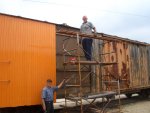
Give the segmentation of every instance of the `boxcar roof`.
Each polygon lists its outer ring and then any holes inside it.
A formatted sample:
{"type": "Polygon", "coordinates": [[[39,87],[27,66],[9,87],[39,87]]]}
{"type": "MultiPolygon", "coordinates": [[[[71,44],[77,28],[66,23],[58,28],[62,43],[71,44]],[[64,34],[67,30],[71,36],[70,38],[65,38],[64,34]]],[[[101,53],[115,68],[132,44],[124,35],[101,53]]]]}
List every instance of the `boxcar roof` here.
{"type": "MultiPolygon", "coordinates": [[[[110,35],[103,33],[99,33],[97,34],[102,34],[103,36],[111,39],[112,38],[115,40],[125,41],[126,42],[138,44],[143,45],[150,45],[150,44],[145,42],[141,42],[139,41],[126,38],[120,37],[114,35],[110,35]]],[[[58,28],[59,27],[63,29],[71,30],[76,31],[80,31],[80,29],[78,28],[73,27],[66,25],[60,24],[56,24],[58,28]]]]}
{"type": "MultiPolygon", "coordinates": [[[[77,28],[67,25],[54,23],[46,21],[39,20],[37,19],[33,19],[25,17],[13,15],[2,13],[0,13],[0,15],[2,15],[14,17],[28,20],[36,21],[44,23],[53,24],[57,26],[57,27],[61,27],[65,29],[70,29],[71,30],[78,31],[81,29],[77,28]]],[[[103,36],[111,38],[118,40],[129,42],[137,44],[146,45],[150,45],[150,44],[146,43],[147,42],[142,42],[134,40],[133,40],[126,38],[119,37],[114,35],[110,35],[103,33],[97,33],[99,34],[103,34],[103,36]]]]}

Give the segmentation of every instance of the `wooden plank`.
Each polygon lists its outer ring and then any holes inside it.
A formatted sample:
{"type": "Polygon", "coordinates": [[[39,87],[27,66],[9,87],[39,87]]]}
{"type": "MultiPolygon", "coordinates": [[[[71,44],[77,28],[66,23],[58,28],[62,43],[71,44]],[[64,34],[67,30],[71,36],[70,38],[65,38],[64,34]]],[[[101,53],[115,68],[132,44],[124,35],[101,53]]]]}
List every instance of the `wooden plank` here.
{"type": "Polygon", "coordinates": [[[80,63],[82,65],[113,65],[118,63],[116,62],[109,62],[107,63],[94,61],[79,61],[81,62],[77,61],[72,61],[74,62],[64,62],[63,65],[71,64],[72,65],[78,65],[80,63]]]}
{"type": "Polygon", "coordinates": [[[80,85],[65,85],[65,87],[80,87],[80,85]]]}
{"type": "Polygon", "coordinates": [[[58,32],[55,34],[60,35],[71,37],[75,37],[76,39],[76,34],[78,33],[80,37],[87,37],[95,39],[104,40],[110,41],[114,41],[118,42],[125,41],[129,43],[139,44],[142,45],[146,45],[144,46],[149,45],[150,45],[150,44],[146,43],[133,40],[128,39],[126,38],[122,38],[117,36],[109,35],[102,33],[98,33],[97,36],[92,35],[94,34],[88,35],[83,33],[72,31],[62,30],[58,30],[60,31],[56,31],[58,32]]]}
{"type": "Polygon", "coordinates": [[[89,99],[99,98],[108,97],[114,96],[116,93],[117,92],[109,91],[104,91],[96,94],[88,95],[87,94],[86,98],[89,99]]]}

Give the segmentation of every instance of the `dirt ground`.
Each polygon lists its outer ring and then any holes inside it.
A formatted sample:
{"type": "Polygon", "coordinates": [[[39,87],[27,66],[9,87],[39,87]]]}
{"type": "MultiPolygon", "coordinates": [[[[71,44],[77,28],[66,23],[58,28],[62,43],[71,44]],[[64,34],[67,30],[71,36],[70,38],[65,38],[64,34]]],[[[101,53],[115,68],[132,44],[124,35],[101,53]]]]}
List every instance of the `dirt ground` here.
{"type": "MultiPolygon", "coordinates": [[[[129,99],[127,100],[123,100],[123,105],[121,107],[121,113],[150,113],[150,98],[146,99],[142,99],[139,97],[133,97],[135,98],[131,98],[129,101],[129,99]]],[[[109,110],[109,113],[114,112],[112,111],[116,111],[116,109],[111,109],[113,110],[109,110]]]]}
{"type": "MultiPolygon", "coordinates": [[[[135,96],[131,98],[127,98],[124,96],[121,100],[121,112],[117,112],[119,111],[118,106],[118,100],[111,101],[109,105],[105,111],[106,112],[95,112],[97,111],[93,108],[95,107],[93,104],[92,108],[90,107],[88,106],[90,105],[86,105],[82,108],[84,108],[84,113],[150,113],[150,96],[149,98],[145,98],[145,99],[139,96],[135,96]]],[[[39,106],[34,106],[26,107],[28,106],[13,108],[11,108],[7,109],[9,108],[0,109],[0,113],[44,113],[42,109],[41,105],[39,106]]],[[[53,113],[76,113],[80,113],[80,108],[78,107],[76,108],[71,108],[66,112],[64,110],[64,109],[55,110],[55,112],[53,113]]],[[[95,104],[97,105],[99,109],[102,109],[105,103],[101,103],[100,101],[97,102],[100,102],[95,104]]]]}
{"type": "MultiPolygon", "coordinates": [[[[141,97],[137,96],[133,97],[129,99],[127,98],[121,99],[121,111],[120,113],[150,113],[150,97],[145,99],[141,97]]],[[[118,104],[118,101],[114,101],[110,103],[109,108],[107,108],[105,113],[119,113],[118,104]]],[[[79,109],[77,108],[71,108],[71,111],[68,111],[68,113],[80,113],[79,109]],[[76,110],[73,110],[74,109],[76,110]]],[[[85,112],[83,113],[100,113],[102,112],[97,112],[94,110],[88,110],[85,112]]],[[[57,110],[59,111],[55,111],[55,113],[64,113],[64,111],[62,110],[57,110]]],[[[101,108],[101,104],[100,103],[96,103],[100,106],[101,108]]]]}
{"type": "Polygon", "coordinates": [[[148,101],[138,102],[138,103],[126,105],[124,106],[123,106],[122,110],[123,108],[123,113],[150,113],[150,100],[148,101]]]}

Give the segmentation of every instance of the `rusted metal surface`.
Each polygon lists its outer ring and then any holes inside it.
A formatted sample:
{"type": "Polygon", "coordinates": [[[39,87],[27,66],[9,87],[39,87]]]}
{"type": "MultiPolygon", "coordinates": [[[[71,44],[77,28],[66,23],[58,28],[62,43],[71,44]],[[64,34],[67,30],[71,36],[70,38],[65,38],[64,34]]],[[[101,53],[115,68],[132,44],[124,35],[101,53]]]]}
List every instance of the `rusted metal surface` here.
{"type": "MultiPolygon", "coordinates": [[[[149,55],[150,48],[146,46],[142,45],[132,44],[134,43],[128,43],[123,41],[121,42],[117,42],[112,44],[113,46],[109,43],[104,45],[103,52],[108,52],[112,48],[117,52],[117,55],[118,65],[114,65],[111,67],[106,67],[104,71],[106,75],[109,75],[105,77],[103,77],[107,80],[112,80],[119,79],[120,81],[120,83],[121,89],[125,89],[136,88],[143,86],[148,87],[149,83],[149,72],[150,74],[149,67],[149,63],[150,53],[149,55]]],[[[114,61],[116,57],[112,55],[104,55],[105,59],[104,60],[110,61],[110,60],[114,61]]],[[[108,90],[115,89],[115,86],[112,84],[107,84],[108,90]]]]}
{"type": "MultiPolygon", "coordinates": [[[[80,103],[80,113],[82,113],[86,110],[83,108],[82,100],[85,99],[88,103],[88,98],[93,99],[92,102],[89,102],[89,107],[94,104],[92,104],[96,99],[97,98],[108,98],[109,96],[117,94],[118,91],[119,97],[119,108],[120,106],[120,84],[119,80],[113,81],[105,81],[102,83],[116,83],[117,89],[114,94],[108,93],[108,91],[103,92],[99,90],[100,87],[99,80],[101,80],[99,74],[100,74],[99,72],[101,69],[101,67],[111,65],[115,65],[118,63],[110,62],[100,62],[99,59],[100,59],[99,50],[102,48],[99,48],[99,40],[95,40],[93,41],[97,43],[94,43],[93,52],[94,54],[92,55],[93,59],[92,60],[94,61],[82,61],[81,58],[81,50],[85,52],[87,52],[80,46],[79,41],[79,34],[77,34],[77,42],[76,47],[78,49],[68,49],[65,42],[71,38],[64,39],[63,42],[63,55],[64,61],[63,59],[64,73],[65,77],[69,76],[66,73],[66,66],[73,66],[75,65],[77,69],[75,70],[78,70],[74,78],[70,77],[69,78],[66,82],[65,89],[65,112],[67,109],[67,100],[68,100],[75,101],[77,106],[77,103],[80,103]],[[93,73],[90,80],[90,84],[89,88],[92,88],[92,90],[90,90],[89,94],[91,94],[89,98],[89,95],[86,99],[84,98],[86,94],[86,98],[87,97],[87,93],[85,93],[85,89],[83,81],[88,80],[90,79],[85,79],[90,76],[93,73]],[[89,74],[88,72],[86,76],[83,76],[82,67],[86,67],[84,66],[89,66],[90,69],[91,67],[89,74]],[[74,58],[69,58],[70,60],[66,59],[66,54],[73,55],[73,54],[69,52],[76,50],[77,52],[74,58]],[[74,94],[71,94],[71,96],[70,95],[71,92],[69,91],[68,93],[68,88],[73,88],[74,92],[75,90],[74,94]],[[73,85],[69,85],[68,82],[72,79],[73,79],[72,83],[74,83],[73,85]],[[72,97],[71,98],[67,98],[69,97],[72,97]],[[98,66],[100,67],[95,67],[98,66]],[[97,92],[98,94],[95,93],[97,92]],[[69,92],[69,96],[68,94],[69,92]],[[72,99],[73,97],[73,100],[72,99]]],[[[107,106],[103,107],[102,112],[106,108],[106,107],[107,106]]],[[[106,105],[112,100],[110,99],[108,99],[108,103],[106,105]]],[[[112,53],[114,52],[109,52],[112,53]]]]}
{"type": "MultiPolygon", "coordinates": [[[[61,82],[63,78],[68,77],[66,78],[70,78],[71,76],[71,80],[66,84],[70,85],[69,84],[80,84],[79,81],[80,78],[77,75],[78,71],[77,69],[77,65],[71,65],[65,66],[65,75],[64,72],[64,65],[63,67],[64,61],[63,52],[63,48],[62,46],[64,42],[63,42],[66,38],[65,45],[65,49],[72,54],[70,56],[66,51],[65,55],[66,53],[65,57],[65,61],[70,62],[70,58],[74,58],[74,56],[76,60],[77,58],[77,53],[76,49],[75,51],[69,51],[77,47],[77,44],[75,38],[72,38],[60,35],[57,35],[56,42],[56,56],[57,60],[56,64],[57,78],[56,76],[57,80],[57,84],[61,82]],[[76,79],[76,83],[75,83],[75,79],[76,79]],[[68,38],[70,39],[67,39],[68,38]]],[[[90,66],[84,66],[81,68],[82,74],[83,75],[81,79],[84,81],[82,81],[83,85],[83,94],[89,93],[90,91],[90,76],[87,76],[86,79],[84,78],[87,74],[88,73],[90,72],[89,67],[90,66]]],[[[74,88],[70,88],[68,87],[67,91],[67,95],[72,94],[74,94],[78,92],[79,90],[79,88],[76,88],[76,91],[74,88]]],[[[64,93],[64,88],[59,90],[58,90],[57,94],[57,98],[61,98],[65,96],[64,93]]],[[[82,50],[80,50],[81,58],[79,58],[83,61],[85,61],[84,55],[82,50]]]]}
{"type": "MultiPolygon", "coordinates": [[[[117,65],[105,66],[102,70],[103,80],[111,81],[115,80],[119,80],[120,81],[120,85],[122,92],[128,91],[129,90],[136,89],[144,87],[144,88],[149,87],[150,83],[150,47],[147,45],[150,45],[142,42],[139,42],[127,39],[124,39],[117,37],[109,35],[104,35],[110,38],[112,38],[112,40],[107,40],[107,37],[106,40],[102,43],[100,44],[101,48],[99,53],[100,53],[101,58],[101,62],[118,62],[118,64],[117,65]],[[116,40],[117,38],[117,42],[116,40]]],[[[71,30],[73,31],[68,33],[70,34],[67,36],[66,35],[62,36],[62,33],[60,36],[64,37],[72,36],[72,41],[74,38],[75,32],[78,32],[78,29],[74,29],[69,27],[67,33],[71,30]]],[[[105,83],[105,86],[107,90],[112,90],[117,88],[117,85],[113,83],[105,83]]],[[[72,42],[69,46],[73,48],[74,48],[73,40],[72,42]]],[[[84,53],[83,56],[83,60],[85,60],[84,57],[84,53]]],[[[93,38],[93,36],[90,37],[93,38]]],[[[65,30],[65,25],[64,28],[65,30]]]]}

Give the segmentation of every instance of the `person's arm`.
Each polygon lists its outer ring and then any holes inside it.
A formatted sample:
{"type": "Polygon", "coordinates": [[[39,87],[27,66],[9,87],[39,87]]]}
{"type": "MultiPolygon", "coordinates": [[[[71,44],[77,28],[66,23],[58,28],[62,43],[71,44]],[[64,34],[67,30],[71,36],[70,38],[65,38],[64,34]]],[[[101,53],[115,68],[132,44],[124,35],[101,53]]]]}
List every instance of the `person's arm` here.
{"type": "Polygon", "coordinates": [[[46,107],[44,99],[42,97],[42,106],[44,111],[46,111],[46,107]]]}
{"type": "Polygon", "coordinates": [[[42,92],[42,106],[44,111],[46,111],[46,109],[45,100],[44,100],[46,97],[46,90],[43,89],[42,92]]]}
{"type": "Polygon", "coordinates": [[[96,28],[94,26],[93,31],[94,29],[94,33],[96,33],[96,28]]]}
{"type": "Polygon", "coordinates": [[[53,91],[57,91],[60,87],[61,88],[65,81],[65,78],[60,84],[54,87],[52,87],[53,91]]]}
{"type": "Polygon", "coordinates": [[[94,36],[97,37],[96,28],[95,27],[93,28],[94,32],[94,36]]]}
{"type": "MultiPolygon", "coordinates": [[[[82,44],[82,37],[80,35],[79,40],[79,44],[82,44]]],[[[80,28],[80,33],[82,33],[82,24],[80,28]]]]}
{"type": "Polygon", "coordinates": [[[64,83],[66,79],[65,79],[56,87],[61,88],[64,83]]]}
{"type": "Polygon", "coordinates": [[[94,32],[94,36],[97,36],[96,31],[96,27],[90,22],[89,21],[89,25],[93,30],[94,32]]]}

